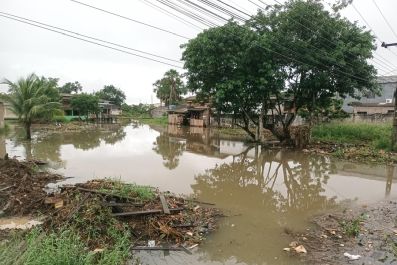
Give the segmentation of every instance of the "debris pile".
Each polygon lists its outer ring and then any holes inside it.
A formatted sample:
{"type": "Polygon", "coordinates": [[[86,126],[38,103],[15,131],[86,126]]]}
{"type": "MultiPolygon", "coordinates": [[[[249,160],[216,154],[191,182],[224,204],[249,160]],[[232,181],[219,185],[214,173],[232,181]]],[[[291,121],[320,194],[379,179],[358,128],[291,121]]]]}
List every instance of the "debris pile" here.
{"type": "Polygon", "coordinates": [[[33,163],[25,162],[21,162],[12,159],[8,160],[0,159],[0,211],[7,215],[23,215],[35,213],[39,211],[43,212],[45,206],[44,201],[47,196],[47,194],[44,189],[48,183],[57,181],[63,178],[61,176],[45,172],[41,172],[33,163]]]}
{"type": "Polygon", "coordinates": [[[77,234],[86,244],[89,249],[106,249],[116,244],[124,237],[128,237],[128,244],[132,244],[132,250],[179,250],[187,252],[196,246],[204,239],[206,234],[216,229],[216,218],[222,216],[218,210],[207,206],[211,204],[177,196],[169,193],[162,193],[158,190],[150,187],[124,183],[113,180],[94,180],[86,183],[73,185],[65,185],[50,194],[45,191],[46,184],[61,179],[61,176],[45,172],[41,172],[36,164],[31,162],[20,162],[16,160],[0,160],[0,207],[4,210],[3,215],[10,217],[18,215],[45,216],[39,220],[43,222],[42,227],[44,233],[61,233],[66,230],[77,234]]]}
{"type": "Polygon", "coordinates": [[[116,227],[129,230],[135,240],[134,249],[139,250],[145,249],[156,250],[168,249],[173,250],[182,250],[199,244],[207,233],[215,229],[216,218],[221,215],[218,210],[210,207],[205,207],[206,203],[196,201],[168,194],[163,194],[152,188],[123,183],[111,180],[95,180],[86,183],[69,186],[63,186],[60,193],[47,198],[47,203],[54,205],[54,211],[46,225],[50,227],[64,226],[66,222],[80,230],[81,237],[92,241],[92,246],[97,248],[109,243],[105,232],[110,225],[116,227]],[[86,229],[87,225],[95,228],[95,237],[90,238],[90,232],[86,229]]]}

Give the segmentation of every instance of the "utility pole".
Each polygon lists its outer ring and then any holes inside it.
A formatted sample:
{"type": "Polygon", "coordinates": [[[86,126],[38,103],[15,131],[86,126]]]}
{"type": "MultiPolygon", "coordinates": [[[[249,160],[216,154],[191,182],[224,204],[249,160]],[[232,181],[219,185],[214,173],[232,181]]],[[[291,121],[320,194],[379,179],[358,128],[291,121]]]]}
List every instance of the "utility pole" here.
{"type": "MultiPolygon", "coordinates": [[[[397,151],[397,86],[394,92],[394,110],[393,125],[392,140],[391,138],[392,147],[392,151],[397,151]]],[[[381,46],[385,48],[387,48],[390,46],[397,46],[397,43],[394,43],[386,44],[384,41],[381,46]]]]}
{"type": "Polygon", "coordinates": [[[384,41],[381,45],[382,47],[387,48],[390,46],[397,46],[397,43],[394,43],[386,44],[384,41]]]}

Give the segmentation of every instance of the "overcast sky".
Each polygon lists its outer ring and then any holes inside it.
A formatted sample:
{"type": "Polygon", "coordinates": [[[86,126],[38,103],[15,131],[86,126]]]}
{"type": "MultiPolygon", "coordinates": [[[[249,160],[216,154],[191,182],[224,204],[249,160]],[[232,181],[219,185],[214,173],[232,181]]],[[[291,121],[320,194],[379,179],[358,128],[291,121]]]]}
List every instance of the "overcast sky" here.
{"type": "MultiPolygon", "coordinates": [[[[7,78],[13,80],[32,72],[49,77],[60,77],[60,84],[67,82],[79,81],[87,92],[101,89],[105,84],[113,84],[125,91],[128,103],[145,103],[158,102],[153,93],[152,84],[164,74],[171,67],[67,37],[62,35],[0,17],[0,78],[7,78]]],[[[126,46],[177,60],[181,59],[181,51],[179,46],[187,41],[186,39],[159,31],[80,5],[69,0],[0,0],[0,12],[5,12],[34,20],[126,46]]],[[[146,5],[140,0],[80,0],[83,2],[141,21],[164,28],[189,38],[196,36],[200,30],[182,23],[146,5]]],[[[397,42],[397,38],[389,28],[376,8],[372,0],[355,0],[354,5],[364,17],[379,38],[387,42],[397,42]]],[[[380,75],[397,69],[397,47],[389,47],[395,54],[383,48],[379,45],[377,53],[376,67],[380,69],[380,75]]],[[[397,0],[375,0],[392,27],[397,33],[397,0]]],[[[247,0],[223,0],[237,6],[253,13],[257,10],[255,6],[247,0]]],[[[343,13],[350,21],[357,21],[361,26],[366,24],[352,7],[348,7],[343,13]]],[[[265,0],[265,2],[274,4],[273,0],[265,0]]],[[[172,64],[183,65],[174,62],[168,61],[172,64]]]]}

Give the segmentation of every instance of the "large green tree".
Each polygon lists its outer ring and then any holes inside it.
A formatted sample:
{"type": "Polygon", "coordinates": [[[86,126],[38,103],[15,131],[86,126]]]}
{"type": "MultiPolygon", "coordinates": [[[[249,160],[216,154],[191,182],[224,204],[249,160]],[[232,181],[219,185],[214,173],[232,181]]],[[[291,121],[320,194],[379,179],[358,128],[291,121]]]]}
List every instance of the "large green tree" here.
{"type": "Polygon", "coordinates": [[[105,85],[103,89],[97,92],[96,95],[101,99],[110,101],[114,104],[120,106],[124,103],[126,99],[126,95],[125,94],[122,90],[118,88],[113,85],[105,85]]]}
{"type": "Polygon", "coordinates": [[[178,71],[171,69],[166,72],[162,78],[158,80],[153,84],[154,88],[154,93],[156,93],[156,97],[167,106],[171,104],[175,104],[181,100],[181,95],[186,94],[186,88],[182,78],[182,75],[178,73],[178,71]]]}
{"type": "Polygon", "coordinates": [[[80,93],[82,94],[75,95],[72,97],[71,102],[71,107],[79,111],[80,115],[85,115],[88,120],[89,113],[90,114],[98,114],[99,112],[99,98],[95,95],[84,93],[80,93]]]}
{"type": "Polygon", "coordinates": [[[182,59],[186,62],[184,67],[188,70],[187,74],[188,82],[187,86],[201,98],[206,98],[219,112],[233,114],[242,120],[244,124],[236,124],[245,130],[252,138],[259,137],[262,119],[258,118],[266,113],[261,108],[274,90],[279,89],[282,80],[279,76],[277,63],[272,58],[272,54],[266,49],[269,45],[267,40],[247,26],[242,26],[234,22],[230,22],[221,27],[212,28],[201,33],[187,44],[182,46],[184,50],[182,59]],[[250,124],[254,124],[258,131],[255,135],[250,129],[250,124]]]}
{"type": "Polygon", "coordinates": [[[64,85],[58,88],[61,94],[62,93],[71,94],[73,92],[77,94],[78,93],[82,91],[82,85],[77,81],[73,82],[74,83],[70,82],[64,84],[64,85]]]}
{"type": "Polygon", "coordinates": [[[21,78],[15,82],[6,79],[2,82],[10,87],[7,94],[2,94],[1,98],[10,104],[11,109],[18,117],[19,121],[23,124],[26,131],[26,135],[27,139],[31,139],[31,125],[35,120],[45,118],[51,118],[55,115],[61,113],[58,92],[56,88],[57,84],[56,79],[40,78],[34,74],[30,74],[25,78],[21,78]]]}
{"type": "Polygon", "coordinates": [[[282,5],[277,5],[265,12],[260,12],[243,26],[231,22],[221,27],[206,30],[184,46],[183,58],[187,71],[188,87],[200,95],[204,95],[210,98],[216,108],[229,112],[237,113],[241,119],[246,117],[257,127],[259,134],[262,130],[262,125],[273,132],[278,139],[286,143],[291,143],[290,128],[298,113],[302,108],[311,113],[319,109],[330,107],[335,97],[344,97],[348,95],[356,97],[364,90],[376,91],[376,70],[367,61],[375,48],[373,36],[358,25],[340,17],[337,11],[331,13],[325,9],[320,1],[312,0],[291,0],[282,5]]]}

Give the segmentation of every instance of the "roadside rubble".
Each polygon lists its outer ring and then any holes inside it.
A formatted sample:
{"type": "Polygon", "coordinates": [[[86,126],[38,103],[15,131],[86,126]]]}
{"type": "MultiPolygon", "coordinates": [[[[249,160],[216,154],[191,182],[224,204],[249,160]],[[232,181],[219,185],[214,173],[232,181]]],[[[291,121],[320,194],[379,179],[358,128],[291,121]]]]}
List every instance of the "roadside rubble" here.
{"type": "Polygon", "coordinates": [[[46,210],[43,203],[47,195],[45,188],[49,183],[61,180],[64,177],[58,175],[40,171],[38,167],[33,162],[22,162],[12,159],[4,160],[0,158],[0,213],[10,216],[15,215],[22,215],[35,214],[39,212],[45,212],[46,210]]]}
{"type": "Polygon", "coordinates": [[[297,232],[292,232],[288,230],[288,234],[295,240],[290,247],[283,250],[292,255],[299,255],[304,264],[329,265],[356,264],[394,264],[397,260],[397,203],[393,201],[385,201],[369,206],[365,205],[347,209],[338,209],[331,213],[323,214],[312,219],[312,226],[308,227],[305,231],[297,232]],[[298,252],[292,250],[299,245],[303,245],[307,253],[295,254],[298,252]]]}
{"type": "Polygon", "coordinates": [[[154,188],[128,184],[113,180],[95,180],[80,184],[60,186],[56,192],[48,193],[44,190],[48,183],[63,179],[60,176],[40,171],[34,163],[20,162],[16,160],[0,160],[0,206],[3,211],[3,217],[28,216],[29,221],[21,225],[12,222],[3,224],[0,228],[3,231],[19,229],[27,229],[39,225],[44,233],[57,233],[67,230],[77,234],[85,243],[90,251],[103,252],[98,250],[111,248],[115,243],[115,234],[130,235],[129,241],[131,245],[130,250],[152,250],[183,251],[188,253],[202,242],[208,233],[216,229],[217,218],[222,216],[219,210],[213,208],[213,204],[199,201],[168,193],[163,193],[154,188]]]}

